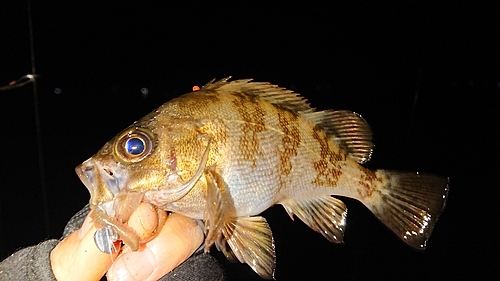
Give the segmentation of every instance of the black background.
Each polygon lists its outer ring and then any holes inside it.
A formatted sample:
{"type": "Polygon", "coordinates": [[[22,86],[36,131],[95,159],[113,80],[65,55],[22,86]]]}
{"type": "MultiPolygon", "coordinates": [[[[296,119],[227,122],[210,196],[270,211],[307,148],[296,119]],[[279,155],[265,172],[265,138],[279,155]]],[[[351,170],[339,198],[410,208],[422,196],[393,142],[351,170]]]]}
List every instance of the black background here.
{"type": "MultiPolygon", "coordinates": [[[[47,238],[60,238],[65,222],[89,200],[89,194],[74,172],[74,167],[92,155],[108,140],[131,123],[168,100],[216,77],[252,78],[290,88],[304,95],[318,109],[349,109],[361,114],[373,127],[376,150],[368,167],[429,172],[451,177],[451,187],[448,203],[424,254],[408,248],[375,219],[360,202],[345,199],[350,211],[344,245],[332,245],[298,220],[291,221],[281,206],[274,206],[264,213],[273,231],[276,243],[278,280],[377,279],[499,278],[499,258],[497,205],[498,112],[500,89],[499,7],[458,1],[446,6],[421,2],[410,4],[355,2],[321,5],[310,2],[271,4],[267,3],[239,4],[147,4],[143,1],[125,5],[120,1],[106,1],[98,5],[74,1],[32,4],[32,15],[39,98],[41,130],[50,231],[45,231],[36,134],[33,91],[32,84],[0,93],[0,259],[19,248],[35,244],[47,238]],[[150,90],[146,98],[141,93],[141,87],[150,90]]],[[[0,86],[31,72],[29,31],[27,5],[22,1],[3,1],[0,7],[0,86]]],[[[214,253],[224,264],[230,280],[258,278],[247,265],[228,264],[214,248],[214,253]]]]}

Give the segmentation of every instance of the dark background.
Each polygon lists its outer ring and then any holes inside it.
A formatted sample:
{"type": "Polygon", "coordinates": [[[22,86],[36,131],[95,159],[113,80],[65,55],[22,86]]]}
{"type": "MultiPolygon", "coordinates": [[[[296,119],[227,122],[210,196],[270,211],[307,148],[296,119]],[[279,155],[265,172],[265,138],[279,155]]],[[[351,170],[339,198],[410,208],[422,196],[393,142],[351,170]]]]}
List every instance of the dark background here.
{"type": "MultiPolygon", "coordinates": [[[[281,206],[272,207],[264,213],[273,231],[276,243],[278,280],[369,279],[445,279],[499,278],[498,205],[498,112],[500,90],[499,7],[458,1],[448,5],[425,4],[382,4],[369,1],[324,5],[309,2],[274,4],[147,4],[139,1],[132,5],[110,0],[98,5],[75,1],[51,1],[54,3],[33,3],[32,14],[40,115],[49,224],[49,233],[45,229],[32,84],[0,93],[0,260],[19,248],[35,244],[45,239],[60,237],[65,224],[89,199],[89,194],[74,172],[74,167],[88,158],[119,131],[168,100],[216,77],[252,78],[290,88],[304,95],[318,109],[349,109],[361,114],[373,127],[376,150],[368,167],[429,172],[451,177],[451,187],[447,206],[433,233],[425,253],[418,253],[408,248],[375,219],[360,202],[345,199],[350,211],[344,245],[331,244],[300,221],[291,221],[281,206]],[[148,88],[148,96],[141,94],[141,88],[148,88]]],[[[28,9],[24,1],[3,1],[0,5],[0,86],[31,72],[28,9]]],[[[248,266],[228,264],[214,248],[214,253],[224,264],[230,280],[258,278],[248,266]]]]}

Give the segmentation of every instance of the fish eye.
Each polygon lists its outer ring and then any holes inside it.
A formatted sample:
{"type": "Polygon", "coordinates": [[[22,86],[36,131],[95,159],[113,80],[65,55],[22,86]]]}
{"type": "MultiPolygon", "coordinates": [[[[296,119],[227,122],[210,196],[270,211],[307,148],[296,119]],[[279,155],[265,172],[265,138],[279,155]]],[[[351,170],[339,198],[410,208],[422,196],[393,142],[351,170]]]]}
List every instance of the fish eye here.
{"type": "Polygon", "coordinates": [[[151,152],[152,148],[151,134],[144,129],[140,128],[135,128],[128,130],[124,131],[117,139],[114,146],[115,154],[123,162],[138,162],[144,159],[151,152]]]}
{"type": "Polygon", "coordinates": [[[145,147],[144,141],[142,139],[135,137],[127,140],[124,145],[126,152],[132,155],[138,155],[142,153],[144,151],[145,147]]]}

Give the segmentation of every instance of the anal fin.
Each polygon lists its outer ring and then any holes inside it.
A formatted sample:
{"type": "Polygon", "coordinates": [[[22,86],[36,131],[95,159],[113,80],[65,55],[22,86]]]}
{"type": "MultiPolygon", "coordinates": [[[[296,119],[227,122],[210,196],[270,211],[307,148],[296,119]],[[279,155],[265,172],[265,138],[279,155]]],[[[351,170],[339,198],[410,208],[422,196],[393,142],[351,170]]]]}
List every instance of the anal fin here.
{"type": "Polygon", "coordinates": [[[291,218],[293,219],[293,215],[296,215],[312,229],[322,234],[329,242],[339,243],[343,241],[344,230],[346,223],[347,209],[345,205],[341,200],[328,196],[321,196],[323,197],[301,200],[287,200],[281,203],[284,207],[291,218]]]}
{"type": "Polygon", "coordinates": [[[222,177],[213,168],[209,168],[205,173],[207,183],[206,227],[208,230],[205,241],[205,251],[208,252],[210,247],[215,244],[218,250],[223,252],[226,257],[233,262],[237,260],[242,263],[246,263],[258,274],[263,278],[268,279],[274,279],[275,266],[276,262],[275,246],[271,230],[265,219],[261,216],[249,217],[236,217],[236,213],[232,204],[232,199],[228,192],[227,185],[222,177]]]}

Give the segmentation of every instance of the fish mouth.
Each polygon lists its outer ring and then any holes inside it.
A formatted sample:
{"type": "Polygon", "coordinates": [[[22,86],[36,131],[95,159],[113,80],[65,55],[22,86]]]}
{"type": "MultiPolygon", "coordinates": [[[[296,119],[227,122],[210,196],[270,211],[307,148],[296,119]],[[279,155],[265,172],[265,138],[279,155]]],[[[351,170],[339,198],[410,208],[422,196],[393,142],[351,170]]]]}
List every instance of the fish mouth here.
{"type": "Polygon", "coordinates": [[[75,168],[77,175],[89,191],[91,196],[90,203],[92,209],[96,207],[102,210],[110,217],[115,217],[121,221],[126,222],[133,211],[140,203],[143,197],[143,193],[131,191],[126,188],[129,177],[127,170],[120,168],[119,165],[110,161],[100,161],[90,158],[75,168]]]}
{"type": "MultiPolygon", "coordinates": [[[[134,251],[138,250],[140,241],[138,236],[135,231],[126,225],[132,213],[139,205],[143,197],[143,193],[126,191],[125,184],[129,174],[115,165],[104,166],[100,162],[91,158],[74,168],[76,173],[91,194],[90,207],[93,212],[90,215],[97,229],[97,233],[102,233],[110,229],[115,234],[119,235],[120,239],[134,251]]],[[[112,253],[104,248],[99,247],[101,239],[94,236],[96,244],[101,251],[107,253],[112,253]]],[[[106,242],[113,243],[114,241],[108,241],[106,242]]]]}
{"type": "Polygon", "coordinates": [[[114,172],[110,169],[103,168],[100,164],[96,162],[91,159],[89,159],[76,167],[75,169],[76,173],[87,189],[88,189],[93,200],[99,200],[100,202],[112,200],[114,196],[118,194],[120,187],[118,180],[114,172]]]}

